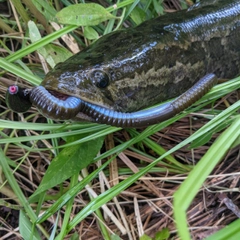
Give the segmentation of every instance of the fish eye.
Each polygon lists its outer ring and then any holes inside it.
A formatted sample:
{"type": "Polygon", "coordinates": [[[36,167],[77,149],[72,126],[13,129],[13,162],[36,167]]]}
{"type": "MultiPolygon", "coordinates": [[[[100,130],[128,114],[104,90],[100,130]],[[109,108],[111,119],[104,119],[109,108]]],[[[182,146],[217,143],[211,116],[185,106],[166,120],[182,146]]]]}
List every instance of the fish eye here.
{"type": "Polygon", "coordinates": [[[91,73],[90,78],[92,81],[93,82],[95,83],[98,88],[102,88],[102,89],[107,87],[109,84],[109,78],[107,74],[103,71],[99,70],[96,70],[91,73]]]}

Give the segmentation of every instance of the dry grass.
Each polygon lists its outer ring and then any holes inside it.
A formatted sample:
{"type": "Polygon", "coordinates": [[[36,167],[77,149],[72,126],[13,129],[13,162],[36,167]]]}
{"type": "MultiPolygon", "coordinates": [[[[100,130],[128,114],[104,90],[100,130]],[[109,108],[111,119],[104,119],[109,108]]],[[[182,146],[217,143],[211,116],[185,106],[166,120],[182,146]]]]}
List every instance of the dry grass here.
{"type": "MultiPolygon", "coordinates": [[[[181,174],[177,171],[169,171],[165,164],[160,163],[157,168],[140,179],[101,209],[104,219],[103,223],[110,232],[118,234],[121,239],[137,239],[144,233],[153,238],[157,232],[165,228],[169,229],[172,239],[178,239],[173,218],[173,195],[188,174],[187,172],[181,174]],[[116,217],[114,219],[111,213],[116,217]]],[[[238,145],[227,153],[226,157],[219,163],[205,182],[188,210],[188,221],[193,239],[202,239],[237,219],[236,213],[240,214],[236,206],[240,205],[239,193],[240,159],[240,150],[238,145]],[[228,208],[229,202],[232,209],[228,208]]],[[[98,195],[134,173],[155,159],[159,155],[145,145],[135,145],[134,148],[130,148],[120,153],[103,173],[75,197],[71,213],[72,217],[82,209],[90,200],[89,193],[93,196],[98,195]]],[[[19,164],[19,159],[26,155],[25,159],[17,170],[14,175],[26,198],[32,195],[40,184],[43,177],[54,155],[51,150],[29,152],[15,144],[1,145],[5,153],[11,160],[13,164],[19,164]]],[[[1,239],[21,239],[18,226],[19,211],[21,207],[10,187],[5,181],[4,173],[0,172],[0,197],[0,235],[1,239]]],[[[191,135],[209,121],[199,113],[188,116],[152,135],[150,139],[159,144],[166,150],[170,149],[191,135]]],[[[13,121],[28,121],[29,116],[37,111],[33,108],[27,114],[17,114],[7,110],[5,102],[5,93],[8,86],[16,82],[21,85],[28,86],[26,82],[8,72],[2,72],[0,80],[1,119],[7,119],[13,121]]],[[[78,224],[64,239],[70,239],[71,235],[76,233],[83,239],[103,239],[98,222],[98,215],[92,214],[78,224]]],[[[174,153],[174,158],[183,164],[192,166],[198,162],[218,136],[219,133],[214,135],[205,145],[192,149],[185,147],[174,153]]],[[[131,135],[125,129],[106,136],[102,152],[130,139],[131,135]]],[[[42,210],[47,209],[61,194],[61,187],[54,187],[47,192],[47,197],[42,206],[42,210]]],[[[37,135],[42,133],[31,130],[20,130],[2,129],[2,133],[13,137],[37,135]]],[[[226,103],[231,104],[240,98],[237,92],[233,92],[217,103],[217,109],[226,109],[226,103]]],[[[87,174],[100,166],[106,160],[102,158],[102,161],[89,165],[87,169],[83,170],[79,176],[79,180],[87,174]]],[[[46,232],[50,233],[52,228],[56,221],[56,214],[42,224],[46,232]]],[[[19,40],[8,38],[7,45],[13,52],[21,47],[19,40]]],[[[36,64],[40,68],[40,58],[34,53],[24,59],[24,62],[36,64]]],[[[52,142],[47,140],[37,142],[37,146],[40,150],[44,147],[52,147],[52,142]]],[[[31,122],[46,122],[45,118],[37,114],[31,117],[31,122]]],[[[18,16],[14,14],[9,4],[5,11],[10,13],[12,20],[19,22],[18,16]]],[[[65,209],[63,206],[57,228],[61,229],[65,209]]],[[[2,57],[9,55],[2,46],[0,49],[2,57]]],[[[63,188],[69,188],[69,181],[63,182],[63,188]]],[[[16,32],[13,34],[21,39],[22,33],[16,32]]],[[[171,1],[174,5],[179,7],[178,1],[171,1]]],[[[12,35],[13,35],[2,30],[0,34],[12,35]]],[[[31,204],[32,208],[36,210],[36,204],[31,204]]],[[[64,143],[63,139],[59,139],[60,144],[64,143]]],[[[1,36],[2,42],[5,35],[1,36]]]]}

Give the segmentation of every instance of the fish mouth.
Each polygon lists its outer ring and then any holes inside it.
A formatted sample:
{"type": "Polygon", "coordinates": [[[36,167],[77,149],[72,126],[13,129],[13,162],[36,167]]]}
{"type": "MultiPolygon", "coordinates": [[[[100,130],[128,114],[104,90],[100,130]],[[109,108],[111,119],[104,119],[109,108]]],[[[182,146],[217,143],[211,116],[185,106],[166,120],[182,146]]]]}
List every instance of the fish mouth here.
{"type": "Polygon", "coordinates": [[[65,101],[67,100],[67,98],[71,97],[68,95],[57,91],[51,90],[46,89],[49,93],[60,100],[65,101]]]}
{"type": "Polygon", "coordinates": [[[63,88],[54,89],[51,86],[47,85],[48,86],[44,87],[46,90],[54,96],[60,99],[64,100],[68,98],[69,97],[75,97],[82,100],[84,102],[89,103],[93,105],[105,108],[112,110],[114,110],[114,103],[112,99],[108,99],[106,96],[100,95],[103,93],[99,92],[94,92],[94,93],[88,90],[84,89],[85,90],[78,89],[78,92],[68,94],[68,93],[67,89],[63,88]]]}
{"type": "MultiPolygon", "coordinates": [[[[59,92],[54,90],[48,90],[46,89],[50,94],[62,101],[67,101],[67,99],[71,97],[72,101],[76,98],[75,102],[79,98],[83,103],[86,102],[90,103],[94,105],[96,104],[93,102],[87,101],[81,98],[75,97],[73,97],[64,93],[59,92]]],[[[96,121],[91,117],[84,113],[80,111],[81,110],[77,108],[79,111],[76,116],[74,116],[71,118],[72,120],[94,122],[96,121]]],[[[64,115],[66,116],[61,116],[61,120],[67,120],[63,118],[69,118],[70,116],[66,115],[68,116],[64,115]]],[[[47,115],[49,115],[48,113],[47,111],[47,115]]],[[[74,112],[73,116],[75,114],[74,112]]],[[[44,115],[46,115],[45,113],[44,115]]]]}

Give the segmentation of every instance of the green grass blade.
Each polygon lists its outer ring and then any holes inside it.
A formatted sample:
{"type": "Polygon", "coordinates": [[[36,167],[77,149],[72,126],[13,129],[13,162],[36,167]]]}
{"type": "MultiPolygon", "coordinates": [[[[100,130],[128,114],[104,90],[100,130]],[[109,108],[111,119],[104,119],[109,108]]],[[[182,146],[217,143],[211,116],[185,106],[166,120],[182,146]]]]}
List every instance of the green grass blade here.
{"type": "Polygon", "coordinates": [[[32,222],[35,222],[37,218],[37,217],[33,210],[30,206],[25,197],[12,173],[12,171],[9,166],[7,162],[11,160],[7,158],[1,148],[0,149],[0,165],[1,165],[6,178],[9,184],[13,190],[17,197],[19,202],[21,203],[24,209],[30,218],[32,222]]]}
{"type": "Polygon", "coordinates": [[[227,226],[216,233],[207,238],[206,240],[233,240],[240,239],[240,233],[239,229],[240,223],[240,219],[239,219],[237,220],[236,220],[232,223],[227,226]]]}
{"type": "Polygon", "coordinates": [[[240,116],[238,116],[228,129],[223,132],[220,136],[209,149],[205,155],[204,155],[200,161],[190,173],[187,179],[183,182],[181,186],[174,196],[174,212],[176,223],[180,237],[187,240],[190,239],[190,234],[188,230],[187,225],[186,211],[194,197],[197,193],[204,181],[207,177],[212,171],[219,161],[221,161],[227,151],[238,137],[239,137],[240,133],[240,116]]]}
{"type": "Polygon", "coordinates": [[[68,33],[76,29],[79,26],[71,25],[69,26],[67,26],[57,31],[52,33],[41,39],[33,43],[18,51],[12,54],[5,58],[7,61],[12,62],[13,62],[35,51],[49,43],[50,43],[56,39],[57,39],[63,35],[68,33]]]}
{"type": "Polygon", "coordinates": [[[19,223],[19,230],[23,239],[41,240],[41,237],[36,228],[34,230],[32,226],[33,226],[28,217],[23,210],[20,210],[19,223]]]}
{"type": "Polygon", "coordinates": [[[41,83],[42,79],[34,75],[27,72],[23,69],[19,67],[15,64],[13,64],[9,62],[2,58],[0,58],[0,64],[1,68],[5,69],[5,70],[14,74],[30,82],[35,85],[39,85],[41,83]]]}
{"type": "MultiPolygon", "coordinates": [[[[41,216],[39,216],[36,222],[37,223],[41,223],[51,216],[52,215],[57,211],[61,209],[68,201],[74,197],[91,181],[95,178],[96,178],[97,174],[103,170],[115,157],[114,155],[114,157],[110,159],[103,164],[93,172],[90,174],[80,182],[70,189],[64,194],[56,201],[52,204],[52,206],[45,211],[41,216]]],[[[30,201],[33,202],[34,202],[34,198],[30,197],[30,201]]]]}

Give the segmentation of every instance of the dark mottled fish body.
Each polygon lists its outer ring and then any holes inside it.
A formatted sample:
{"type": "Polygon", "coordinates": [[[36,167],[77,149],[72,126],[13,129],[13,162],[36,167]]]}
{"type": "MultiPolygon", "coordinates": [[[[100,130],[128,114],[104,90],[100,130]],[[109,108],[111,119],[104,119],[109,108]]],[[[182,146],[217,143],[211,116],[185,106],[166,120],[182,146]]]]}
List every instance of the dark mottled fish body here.
{"type": "Polygon", "coordinates": [[[231,79],[239,74],[240,58],[240,1],[219,0],[206,6],[201,6],[189,11],[181,11],[156,18],[145,22],[137,27],[118,31],[104,36],[95,43],[66,61],[57,65],[46,77],[42,83],[45,88],[78,97],[88,102],[123,112],[130,112],[154,105],[168,99],[178,96],[189,88],[202,77],[208,73],[214,73],[217,77],[231,79]],[[109,85],[102,89],[96,86],[96,79],[100,71],[107,75],[110,81],[109,85]]]}

